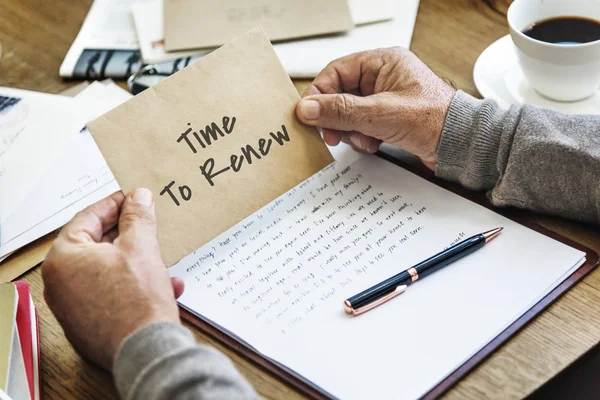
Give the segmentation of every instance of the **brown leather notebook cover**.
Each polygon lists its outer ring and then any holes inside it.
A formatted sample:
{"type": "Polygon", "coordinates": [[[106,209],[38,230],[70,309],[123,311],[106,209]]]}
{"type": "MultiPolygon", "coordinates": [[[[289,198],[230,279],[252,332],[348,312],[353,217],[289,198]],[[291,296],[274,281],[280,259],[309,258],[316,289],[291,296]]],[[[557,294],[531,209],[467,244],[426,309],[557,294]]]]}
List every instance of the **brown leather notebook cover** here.
{"type": "MultiPolygon", "coordinates": [[[[378,153],[379,156],[416,174],[425,179],[485,207],[527,227],[586,253],[586,262],[500,334],[421,398],[427,400],[437,398],[446,392],[521,329],[595,268],[598,264],[599,256],[593,250],[538,225],[534,222],[524,217],[519,210],[511,209],[495,209],[479,194],[467,190],[455,184],[440,180],[424,167],[417,166],[406,163],[384,153],[378,153]]],[[[308,397],[316,399],[329,399],[334,397],[318,386],[282,365],[267,358],[243,342],[228,334],[228,332],[201,319],[189,312],[180,308],[181,317],[198,328],[279,379],[308,397]]]]}

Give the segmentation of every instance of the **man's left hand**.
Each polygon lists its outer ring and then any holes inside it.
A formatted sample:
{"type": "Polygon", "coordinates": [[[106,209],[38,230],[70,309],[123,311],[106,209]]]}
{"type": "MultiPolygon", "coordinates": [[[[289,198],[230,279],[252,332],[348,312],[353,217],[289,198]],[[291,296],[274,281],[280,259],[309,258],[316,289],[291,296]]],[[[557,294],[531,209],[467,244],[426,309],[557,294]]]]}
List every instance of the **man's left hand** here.
{"type": "Polygon", "coordinates": [[[156,233],[157,229],[153,196],[148,189],[138,189],[126,198],[120,191],[78,213],[62,230],[42,266],[46,301],[62,326],[68,339],[83,356],[110,370],[115,356],[121,344],[126,337],[149,323],[163,321],[180,322],[175,298],[183,293],[183,282],[178,279],[171,280],[160,254],[156,233]]]}

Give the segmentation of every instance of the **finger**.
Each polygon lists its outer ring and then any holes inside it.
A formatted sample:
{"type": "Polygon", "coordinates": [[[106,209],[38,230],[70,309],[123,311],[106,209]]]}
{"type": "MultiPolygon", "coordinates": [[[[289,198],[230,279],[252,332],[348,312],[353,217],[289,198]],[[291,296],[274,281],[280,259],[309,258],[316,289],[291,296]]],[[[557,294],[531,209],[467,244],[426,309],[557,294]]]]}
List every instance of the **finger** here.
{"type": "Polygon", "coordinates": [[[116,238],[118,237],[119,233],[118,226],[115,226],[110,230],[103,235],[101,241],[101,242],[106,243],[113,243],[116,238]]]}
{"type": "MultiPolygon", "coordinates": [[[[324,94],[333,94],[338,92],[334,92],[328,93],[327,91],[321,92],[321,90],[315,86],[314,81],[313,83],[307,87],[301,96],[303,98],[311,95],[324,94]]],[[[356,87],[350,88],[346,91],[340,91],[340,93],[343,92],[356,95],[360,95],[362,94],[360,89],[356,87]]],[[[332,91],[334,89],[332,89],[328,91],[332,91]]]]}
{"type": "Polygon", "coordinates": [[[363,152],[374,153],[378,151],[382,141],[362,134],[359,132],[350,132],[342,135],[341,141],[351,146],[355,150],[363,152]]]}
{"type": "Polygon", "coordinates": [[[329,129],[323,129],[323,138],[326,144],[330,146],[337,146],[340,142],[342,138],[342,133],[338,131],[329,129]]]}
{"type": "Polygon", "coordinates": [[[368,51],[356,53],[343,57],[333,61],[324,68],[315,78],[302,97],[317,94],[324,94],[347,93],[369,95],[374,93],[376,79],[382,67],[385,63],[386,55],[391,49],[382,50],[368,51]]]}
{"type": "Polygon", "coordinates": [[[378,96],[370,96],[362,97],[344,93],[339,94],[334,94],[314,95],[303,98],[298,104],[296,108],[296,113],[299,119],[305,124],[325,128],[343,131],[358,131],[367,132],[373,129],[373,118],[384,106],[378,96]]]}
{"type": "Polygon", "coordinates": [[[122,192],[116,192],[110,196],[88,207],[75,215],[71,221],[62,229],[59,237],[66,238],[72,241],[91,241],[98,242],[101,240],[104,233],[112,229],[117,223],[119,215],[119,211],[123,203],[124,199],[122,192]]]}
{"type": "Polygon", "coordinates": [[[122,207],[118,223],[119,231],[119,240],[133,246],[142,245],[146,248],[151,244],[157,244],[157,232],[154,200],[151,190],[144,188],[138,188],[126,197],[122,207]]]}
{"type": "Polygon", "coordinates": [[[305,97],[311,95],[322,94],[324,94],[320,92],[318,88],[317,88],[312,84],[306,88],[301,96],[301,97],[305,97]]]}
{"type": "Polygon", "coordinates": [[[363,134],[355,131],[348,134],[349,140],[355,147],[361,150],[366,152],[373,153],[377,151],[382,142],[377,139],[363,134]]]}
{"type": "Polygon", "coordinates": [[[180,278],[176,277],[172,277],[171,280],[174,292],[175,299],[177,299],[183,294],[185,287],[184,281],[180,278]]]}

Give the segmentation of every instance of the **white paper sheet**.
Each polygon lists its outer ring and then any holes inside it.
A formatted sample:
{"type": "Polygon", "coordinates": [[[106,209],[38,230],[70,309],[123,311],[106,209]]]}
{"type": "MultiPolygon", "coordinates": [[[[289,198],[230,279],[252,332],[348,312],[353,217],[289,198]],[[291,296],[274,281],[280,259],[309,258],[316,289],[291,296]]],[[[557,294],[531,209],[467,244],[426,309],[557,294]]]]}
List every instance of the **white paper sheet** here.
{"type": "Polygon", "coordinates": [[[313,78],[331,61],[343,56],[360,51],[397,46],[409,48],[415,24],[419,0],[396,0],[396,15],[394,20],[360,26],[344,34],[329,36],[307,40],[281,43],[275,44],[274,47],[286,71],[294,78],[313,78]]]}
{"type": "Polygon", "coordinates": [[[0,87],[0,96],[21,99],[18,103],[3,109],[0,113],[0,223],[7,217],[32,189],[42,176],[49,165],[51,165],[67,143],[75,137],[79,129],[83,126],[78,105],[74,99],[61,96],[16,89],[0,87]]]}
{"type": "Polygon", "coordinates": [[[412,399],[422,396],[478,351],[557,285],[585,259],[583,253],[504,218],[375,156],[364,156],[351,164],[338,162],[279,198],[170,268],[171,275],[184,279],[187,288],[179,301],[181,305],[228,330],[267,356],[281,363],[338,398],[347,399],[381,398],[412,399]],[[421,261],[457,241],[499,226],[505,227],[503,233],[484,248],[417,283],[396,299],[358,317],[350,317],[342,311],[345,299],[421,261]],[[347,365],[369,365],[361,370],[361,379],[350,379],[347,365]]]}
{"type": "Polygon", "coordinates": [[[13,336],[13,344],[10,359],[10,368],[8,376],[7,394],[15,399],[30,400],[31,398],[28,383],[28,378],[26,372],[24,360],[16,323],[15,322],[13,336]]]}
{"type": "MultiPolygon", "coordinates": [[[[388,18],[391,8],[394,19],[388,21],[360,26],[345,33],[285,42],[273,43],[274,47],[284,67],[292,78],[314,78],[331,60],[356,52],[371,49],[398,46],[410,47],[418,8],[419,0],[378,0],[377,4],[363,0],[354,0],[350,4],[353,15],[360,15],[363,22],[380,20],[388,18]]],[[[162,0],[150,0],[135,4],[133,11],[143,58],[146,63],[151,63],[190,57],[194,60],[199,58],[207,52],[165,52],[161,43],[162,35],[162,0]]]]}
{"type": "Polygon", "coordinates": [[[37,315],[34,303],[32,298],[30,294],[29,304],[30,308],[31,324],[31,335],[33,362],[33,383],[34,389],[33,400],[40,400],[41,397],[40,392],[41,385],[40,380],[40,367],[39,363],[40,357],[40,352],[38,338],[38,326],[37,315]]]}
{"type": "Polygon", "coordinates": [[[131,7],[134,2],[143,0],[94,0],[77,36],[60,66],[59,75],[65,77],[72,76],[76,65],[84,49],[137,50],[139,46],[131,12],[131,7]]]}
{"type": "MultiPolygon", "coordinates": [[[[0,223],[0,258],[12,252],[44,235],[57,229],[70,220],[74,214],[91,204],[119,190],[118,185],[89,132],[77,130],[75,137],[64,149],[61,156],[47,171],[44,177],[35,188],[19,206],[15,212],[0,223]]],[[[132,97],[129,93],[114,84],[104,85],[95,81],[74,99],[81,107],[82,117],[86,122],[93,119],[132,97]]]]}

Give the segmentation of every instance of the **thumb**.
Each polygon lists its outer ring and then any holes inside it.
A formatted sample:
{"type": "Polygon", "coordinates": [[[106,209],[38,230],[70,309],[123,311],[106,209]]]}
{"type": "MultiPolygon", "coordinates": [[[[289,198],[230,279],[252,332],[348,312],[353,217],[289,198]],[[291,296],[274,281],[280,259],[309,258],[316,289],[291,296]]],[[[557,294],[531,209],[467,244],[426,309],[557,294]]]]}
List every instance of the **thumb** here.
{"type": "Polygon", "coordinates": [[[372,115],[376,114],[376,109],[380,107],[380,102],[376,95],[366,96],[357,96],[345,93],[338,94],[327,94],[307,96],[300,101],[296,108],[296,113],[299,118],[304,124],[342,131],[367,131],[372,130],[372,115]]]}
{"type": "Polygon", "coordinates": [[[119,239],[127,242],[130,244],[136,244],[141,241],[145,242],[148,240],[156,241],[156,235],[157,231],[154,199],[151,191],[145,188],[138,188],[126,197],[122,207],[118,225],[119,231],[119,239]]]}

